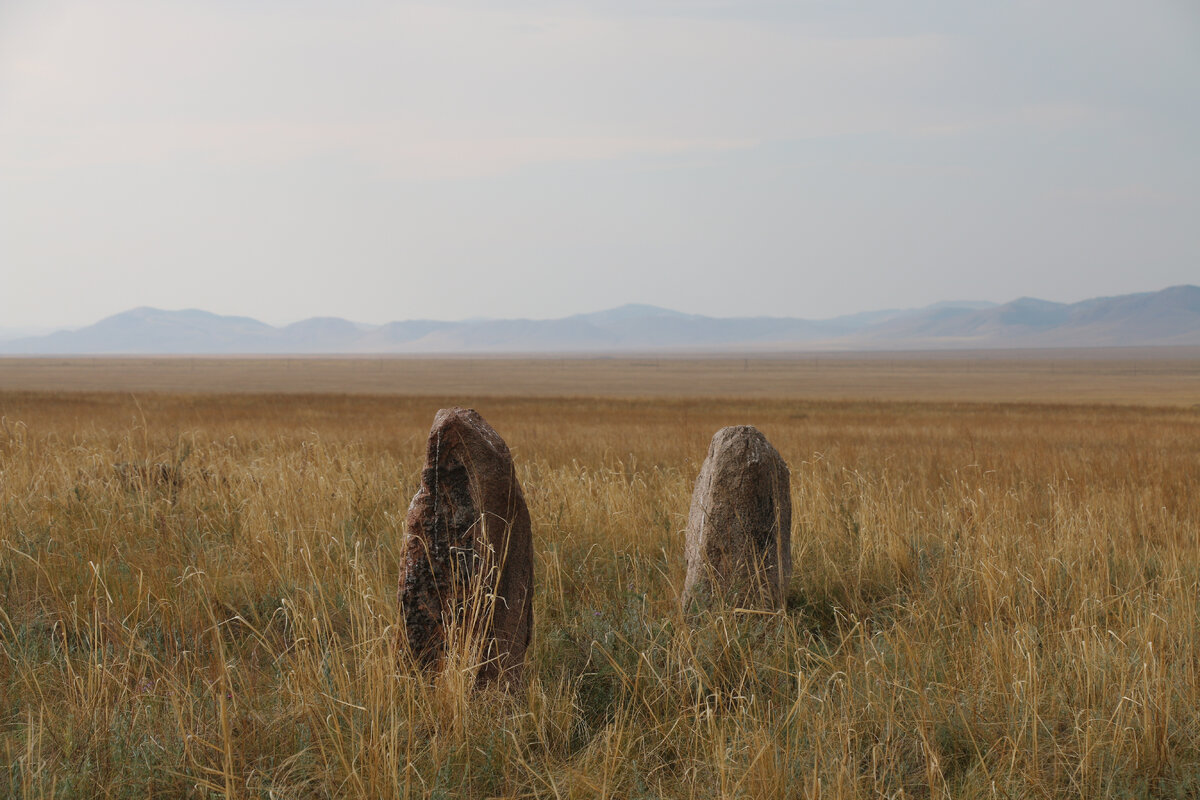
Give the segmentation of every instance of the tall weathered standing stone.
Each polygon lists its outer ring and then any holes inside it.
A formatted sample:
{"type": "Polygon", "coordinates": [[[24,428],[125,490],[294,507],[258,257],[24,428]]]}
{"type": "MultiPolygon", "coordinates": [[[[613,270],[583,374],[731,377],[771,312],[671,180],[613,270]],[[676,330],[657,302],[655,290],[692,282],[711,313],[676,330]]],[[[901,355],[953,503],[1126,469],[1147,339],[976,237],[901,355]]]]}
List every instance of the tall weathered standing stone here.
{"type": "Polygon", "coordinates": [[[682,600],[685,612],[706,606],[716,598],[750,607],[767,608],[782,607],[791,573],[790,537],[791,517],[790,475],[786,463],[761,432],[751,426],[724,427],[714,435],[694,488],[686,534],[687,571],[682,600]]]}
{"type": "Polygon", "coordinates": [[[532,630],[533,567],[530,517],[509,449],[497,432],[472,409],[451,408],[438,411],[430,433],[420,487],[408,509],[399,595],[408,643],[420,663],[430,669],[439,668],[449,648],[478,645],[484,664],[477,676],[481,685],[502,676],[507,683],[519,682],[532,630]]]}

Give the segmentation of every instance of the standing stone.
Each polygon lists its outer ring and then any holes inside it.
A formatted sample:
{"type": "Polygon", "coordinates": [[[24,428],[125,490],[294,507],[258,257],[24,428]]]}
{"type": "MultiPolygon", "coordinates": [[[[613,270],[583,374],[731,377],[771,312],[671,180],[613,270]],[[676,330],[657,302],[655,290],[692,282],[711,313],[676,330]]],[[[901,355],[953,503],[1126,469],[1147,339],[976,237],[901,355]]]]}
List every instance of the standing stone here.
{"type": "Polygon", "coordinates": [[[682,600],[685,613],[708,605],[719,598],[748,607],[775,608],[783,606],[791,571],[790,538],[791,516],[790,477],[786,463],[761,432],[751,426],[724,427],[714,435],[694,488],[686,534],[687,571],[682,600]]]}
{"type": "Polygon", "coordinates": [[[519,682],[532,630],[533,566],[530,517],[509,449],[497,432],[473,409],[450,408],[437,412],[429,437],[421,484],[408,509],[399,594],[408,645],[420,664],[429,669],[439,669],[449,647],[478,646],[482,665],[477,677],[481,685],[502,677],[506,683],[519,682]]]}

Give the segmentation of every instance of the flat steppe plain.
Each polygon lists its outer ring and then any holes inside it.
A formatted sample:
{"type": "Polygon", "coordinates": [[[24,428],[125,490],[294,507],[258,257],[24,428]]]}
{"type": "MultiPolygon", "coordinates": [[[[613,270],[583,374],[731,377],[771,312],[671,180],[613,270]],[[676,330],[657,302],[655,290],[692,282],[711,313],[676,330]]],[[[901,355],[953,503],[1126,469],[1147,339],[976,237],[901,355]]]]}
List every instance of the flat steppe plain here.
{"type": "Polygon", "coordinates": [[[1193,350],[665,359],[10,359],[0,361],[0,756],[2,797],[1196,797],[1200,786],[1200,352],[1193,350]],[[535,525],[536,622],[527,686],[517,694],[473,690],[469,653],[431,678],[412,668],[397,634],[396,583],[405,509],[418,481],[427,430],[437,407],[474,405],[511,444],[535,525]],[[760,426],[792,467],[794,574],[783,613],[731,609],[686,621],[677,609],[690,488],[716,428],[745,423],[760,426]]]}
{"type": "Polygon", "coordinates": [[[448,396],[460,401],[478,397],[514,396],[529,397],[770,397],[784,399],[819,399],[1125,403],[1161,405],[1200,403],[1200,347],[1028,350],[783,354],[771,356],[723,356],[495,357],[188,357],[0,358],[0,390],[356,394],[448,396]]]}

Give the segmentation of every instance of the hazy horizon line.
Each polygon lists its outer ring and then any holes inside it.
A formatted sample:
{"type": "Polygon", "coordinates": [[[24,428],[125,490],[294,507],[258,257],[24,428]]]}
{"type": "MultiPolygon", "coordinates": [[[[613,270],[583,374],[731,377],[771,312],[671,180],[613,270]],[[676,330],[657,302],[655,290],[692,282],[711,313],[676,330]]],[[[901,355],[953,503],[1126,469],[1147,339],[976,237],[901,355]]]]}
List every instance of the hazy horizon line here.
{"type": "Polygon", "coordinates": [[[414,317],[398,317],[379,322],[369,321],[336,314],[316,314],[292,319],[284,322],[244,313],[230,313],[194,306],[169,308],[148,304],[133,305],[83,323],[0,326],[0,340],[6,340],[80,330],[108,319],[143,309],[167,313],[199,312],[221,317],[243,318],[262,323],[274,328],[281,328],[316,319],[334,319],[371,327],[379,327],[398,322],[428,321],[455,324],[524,320],[533,321],[550,321],[602,313],[632,307],[652,308],[678,314],[716,319],[758,319],[768,318],[801,320],[819,322],[864,314],[920,310],[940,305],[971,304],[987,304],[1001,306],[1022,300],[1035,300],[1063,305],[1071,305],[1089,300],[1155,293],[1176,288],[1197,288],[1197,284],[1181,283],[1162,287],[1118,294],[1097,295],[1089,294],[1071,300],[1060,300],[1026,294],[1002,301],[979,298],[963,298],[936,300],[924,305],[869,308],[826,316],[754,315],[716,315],[690,311],[648,302],[632,301],[587,311],[578,311],[548,316],[481,317],[477,316],[458,318],[414,317]]]}

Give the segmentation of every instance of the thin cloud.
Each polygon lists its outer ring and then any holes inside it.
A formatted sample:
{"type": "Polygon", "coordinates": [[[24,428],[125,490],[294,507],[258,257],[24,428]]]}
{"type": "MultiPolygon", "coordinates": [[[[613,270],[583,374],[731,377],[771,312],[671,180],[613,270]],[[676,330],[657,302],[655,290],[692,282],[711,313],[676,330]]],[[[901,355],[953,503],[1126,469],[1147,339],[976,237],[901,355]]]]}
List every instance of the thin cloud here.
{"type": "Polygon", "coordinates": [[[747,2],[649,0],[404,3],[327,1],[13,0],[0,3],[0,312],[6,324],[37,324],[45,309],[81,324],[130,305],[201,306],[275,319],[334,313],[361,319],[557,315],[636,300],[717,315],[767,313],[810,317],[944,299],[1113,294],[1187,282],[1199,255],[1200,50],[1194,47],[1197,17],[1178,3],[1065,0],[1055,4],[747,2]]]}

